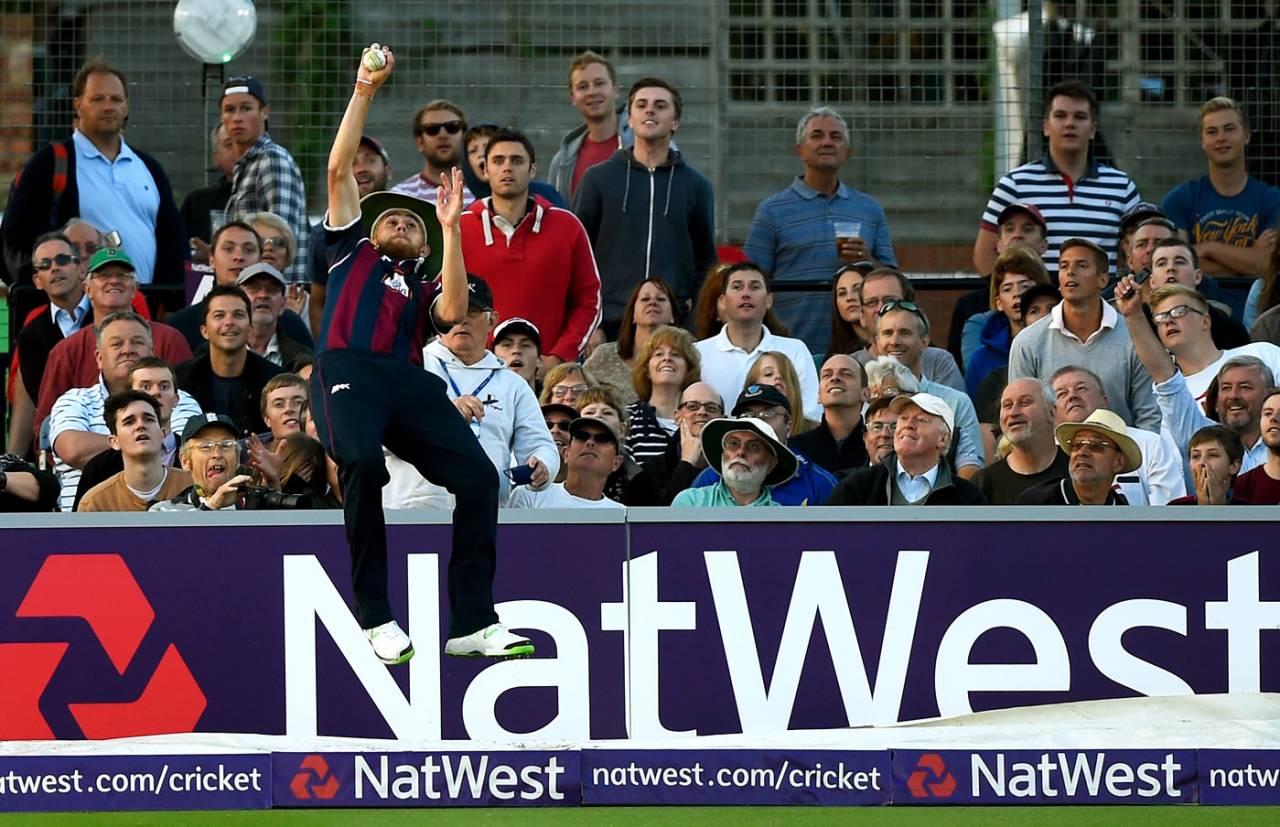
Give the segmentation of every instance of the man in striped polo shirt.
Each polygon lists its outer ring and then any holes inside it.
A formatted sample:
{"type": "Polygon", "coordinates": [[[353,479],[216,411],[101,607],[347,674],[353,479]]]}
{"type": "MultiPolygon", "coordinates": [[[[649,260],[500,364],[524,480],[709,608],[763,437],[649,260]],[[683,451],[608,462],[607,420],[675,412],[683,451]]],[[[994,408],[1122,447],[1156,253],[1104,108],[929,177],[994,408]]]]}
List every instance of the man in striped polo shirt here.
{"type": "Polygon", "coordinates": [[[392,51],[384,48],[385,65],[374,72],[360,64],[355,87],[331,150],[328,167],[328,211],[324,221],[329,269],[326,304],[316,345],[311,395],[317,434],[339,467],[358,619],[380,660],[388,664],[404,663],[415,653],[409,638],[392,617],[387,588],[387,542],[380,490],[389,478],[383,455],[383,445],[455,495],[453,542],[448,571],[450,629],[445,651],[449,655],[506,657],[533,654],[533,644],[499,624],[492,597],[499,488],[497,474],[468,425],[445,394],[445,383],[423,370],[423,350],[430,326],[445,332],[467,316],[468,290],[460,239],[463,183],[459,169],[442,178],[436,205],[401,193],[379,192],[360,197],[353,166],[371,101],[394,67],[392,51]]]}
{"type": "Polygon", "coordinates": [[[1003,176],[997,184],[983,214],[974,248],[974,264],[979,274],[991,273],[997,253],[996,244],[1000,234],[998,216],[1013,203],[1026,203],[1036,206],[1046,221],[1048,248],[1043,258],[1050,273],[1057,269],[1059,245],[1068,238],[1084,238],[1099,244],[1107,253],[1112,271],[1115,267],[1118,232],[1122,215],[1141,200],[1136,186],[1125,172],[1094,160],[1089,148],[1098,128],[1098,101],[1092,91],[1082,83],[1071,81],[1054,86],[1047,94],[1043,130],[1049,149],[1041,159],[1022,165],[1003,176]]]}

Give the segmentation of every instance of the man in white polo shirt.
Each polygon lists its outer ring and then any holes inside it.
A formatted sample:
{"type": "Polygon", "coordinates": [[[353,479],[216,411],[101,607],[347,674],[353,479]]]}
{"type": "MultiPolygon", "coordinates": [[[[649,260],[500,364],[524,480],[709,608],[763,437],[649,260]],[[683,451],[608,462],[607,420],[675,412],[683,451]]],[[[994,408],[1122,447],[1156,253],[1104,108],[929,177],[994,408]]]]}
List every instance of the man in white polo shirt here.
{"type": "Polygon", "coordinates": [[[818,400],[818,383],[815,362],[803,340],[773,335],[764,324],[764,318],[774,302],[769,280],[756,263],[741,262],[727,269],[722,290],[718,303],[719,313],[725,324],[717,335],[698,342],[696,346],[700,354],[702,380],[713,386],[723,399],[737,399],[743,388],[748,370],[763,353],[774,351],[783,353],[790,359],[798,375],[805,416],[816,421],[822,419],[822,408],[818,400]]]}

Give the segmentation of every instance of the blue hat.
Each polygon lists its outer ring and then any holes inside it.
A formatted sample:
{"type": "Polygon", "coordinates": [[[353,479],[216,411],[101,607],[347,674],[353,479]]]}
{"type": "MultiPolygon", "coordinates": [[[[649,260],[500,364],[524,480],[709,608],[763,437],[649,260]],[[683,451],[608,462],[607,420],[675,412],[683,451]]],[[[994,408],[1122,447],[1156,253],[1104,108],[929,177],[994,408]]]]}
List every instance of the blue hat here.
{"type": "Polygon", "coordinates": [[[790,414],[792,413],[790,401],[785,395],[772,385],[758,384],[753,384],[746,387],[739,396],[731,413],[735,416],[739,415],[746,406],[753,404],[762,404],[772,406],[781,406],[790,414]]]}

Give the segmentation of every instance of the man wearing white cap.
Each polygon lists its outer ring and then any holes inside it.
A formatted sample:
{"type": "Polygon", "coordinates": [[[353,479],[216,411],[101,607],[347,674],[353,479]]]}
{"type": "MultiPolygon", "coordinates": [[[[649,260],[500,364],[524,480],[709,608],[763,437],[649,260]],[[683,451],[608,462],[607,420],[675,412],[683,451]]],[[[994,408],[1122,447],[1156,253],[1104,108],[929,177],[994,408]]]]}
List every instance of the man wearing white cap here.
{"type": "Polygon", "coordinates": [[[1037,485],[1027,490],[1016,502],[1020,505],[1129,505],[1127,498],[1112,486],[1116,475],[1132,472],[1142,465],[1142,450],[1131,436],[1122,418],[1110,411],[1100,408],[1091,413],[1082,423],[1065,422],[1057,426],[1055,433],[1058,444],[1069,456],[1069,476],[1037,485]]]}
{"type": "Polygon", "coordinates": [[[986,500],[974,485],[954,474],[945,459],[955,427],[954,413],[949,404],[940,397],[927,393],[917,393],[910,396],[897,396],[889,406],[898,416],[894,436],[894,455],[885,458],[881,464],[856,470],[845,478],[828,499],[827,505],[962,505],[985,504],[986,500]]]}
{"type": "Polygon", "coordinates": [[[707,462],[721,476],[715,484],[685,489],[677,494],[672,503],[674,507],[777,506],[771,495],[771,487],[786,481],[796,473],[797,459],[779,438],[772,427],[762,420],[747,415],[736,419],[717,419],[704,424],[701,436],[702,450],[707,462]]]}

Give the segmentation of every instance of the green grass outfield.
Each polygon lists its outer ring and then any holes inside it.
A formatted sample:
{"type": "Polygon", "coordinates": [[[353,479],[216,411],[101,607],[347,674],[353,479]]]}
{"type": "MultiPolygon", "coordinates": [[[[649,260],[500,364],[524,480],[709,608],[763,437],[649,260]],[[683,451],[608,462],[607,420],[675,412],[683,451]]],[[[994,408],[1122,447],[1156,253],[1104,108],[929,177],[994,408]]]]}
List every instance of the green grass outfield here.
{"type": "Polygon", "coordinates": [[[195,825],[230,827],[234,825],[300,825],[304,827],[378,827],[382,825],[439,825],[463,823],[528,827],[574,825],[734,825],[757,824],[780,825],[930,825],[980,825],[986,827],[1009,825],[1124,825],[1128,827],[1184,825],[1275,825],[1280,822],[1280,807],[1213,807],[1186,805],[1182,806],[909,807],[861,808],[771,807],[652,807],[512,808],[291,810],[198,812],[9,814],[0,816],[0,825],[31,825],[35,827],[91,824],[106,827],[165,827],[195,825]]]}

